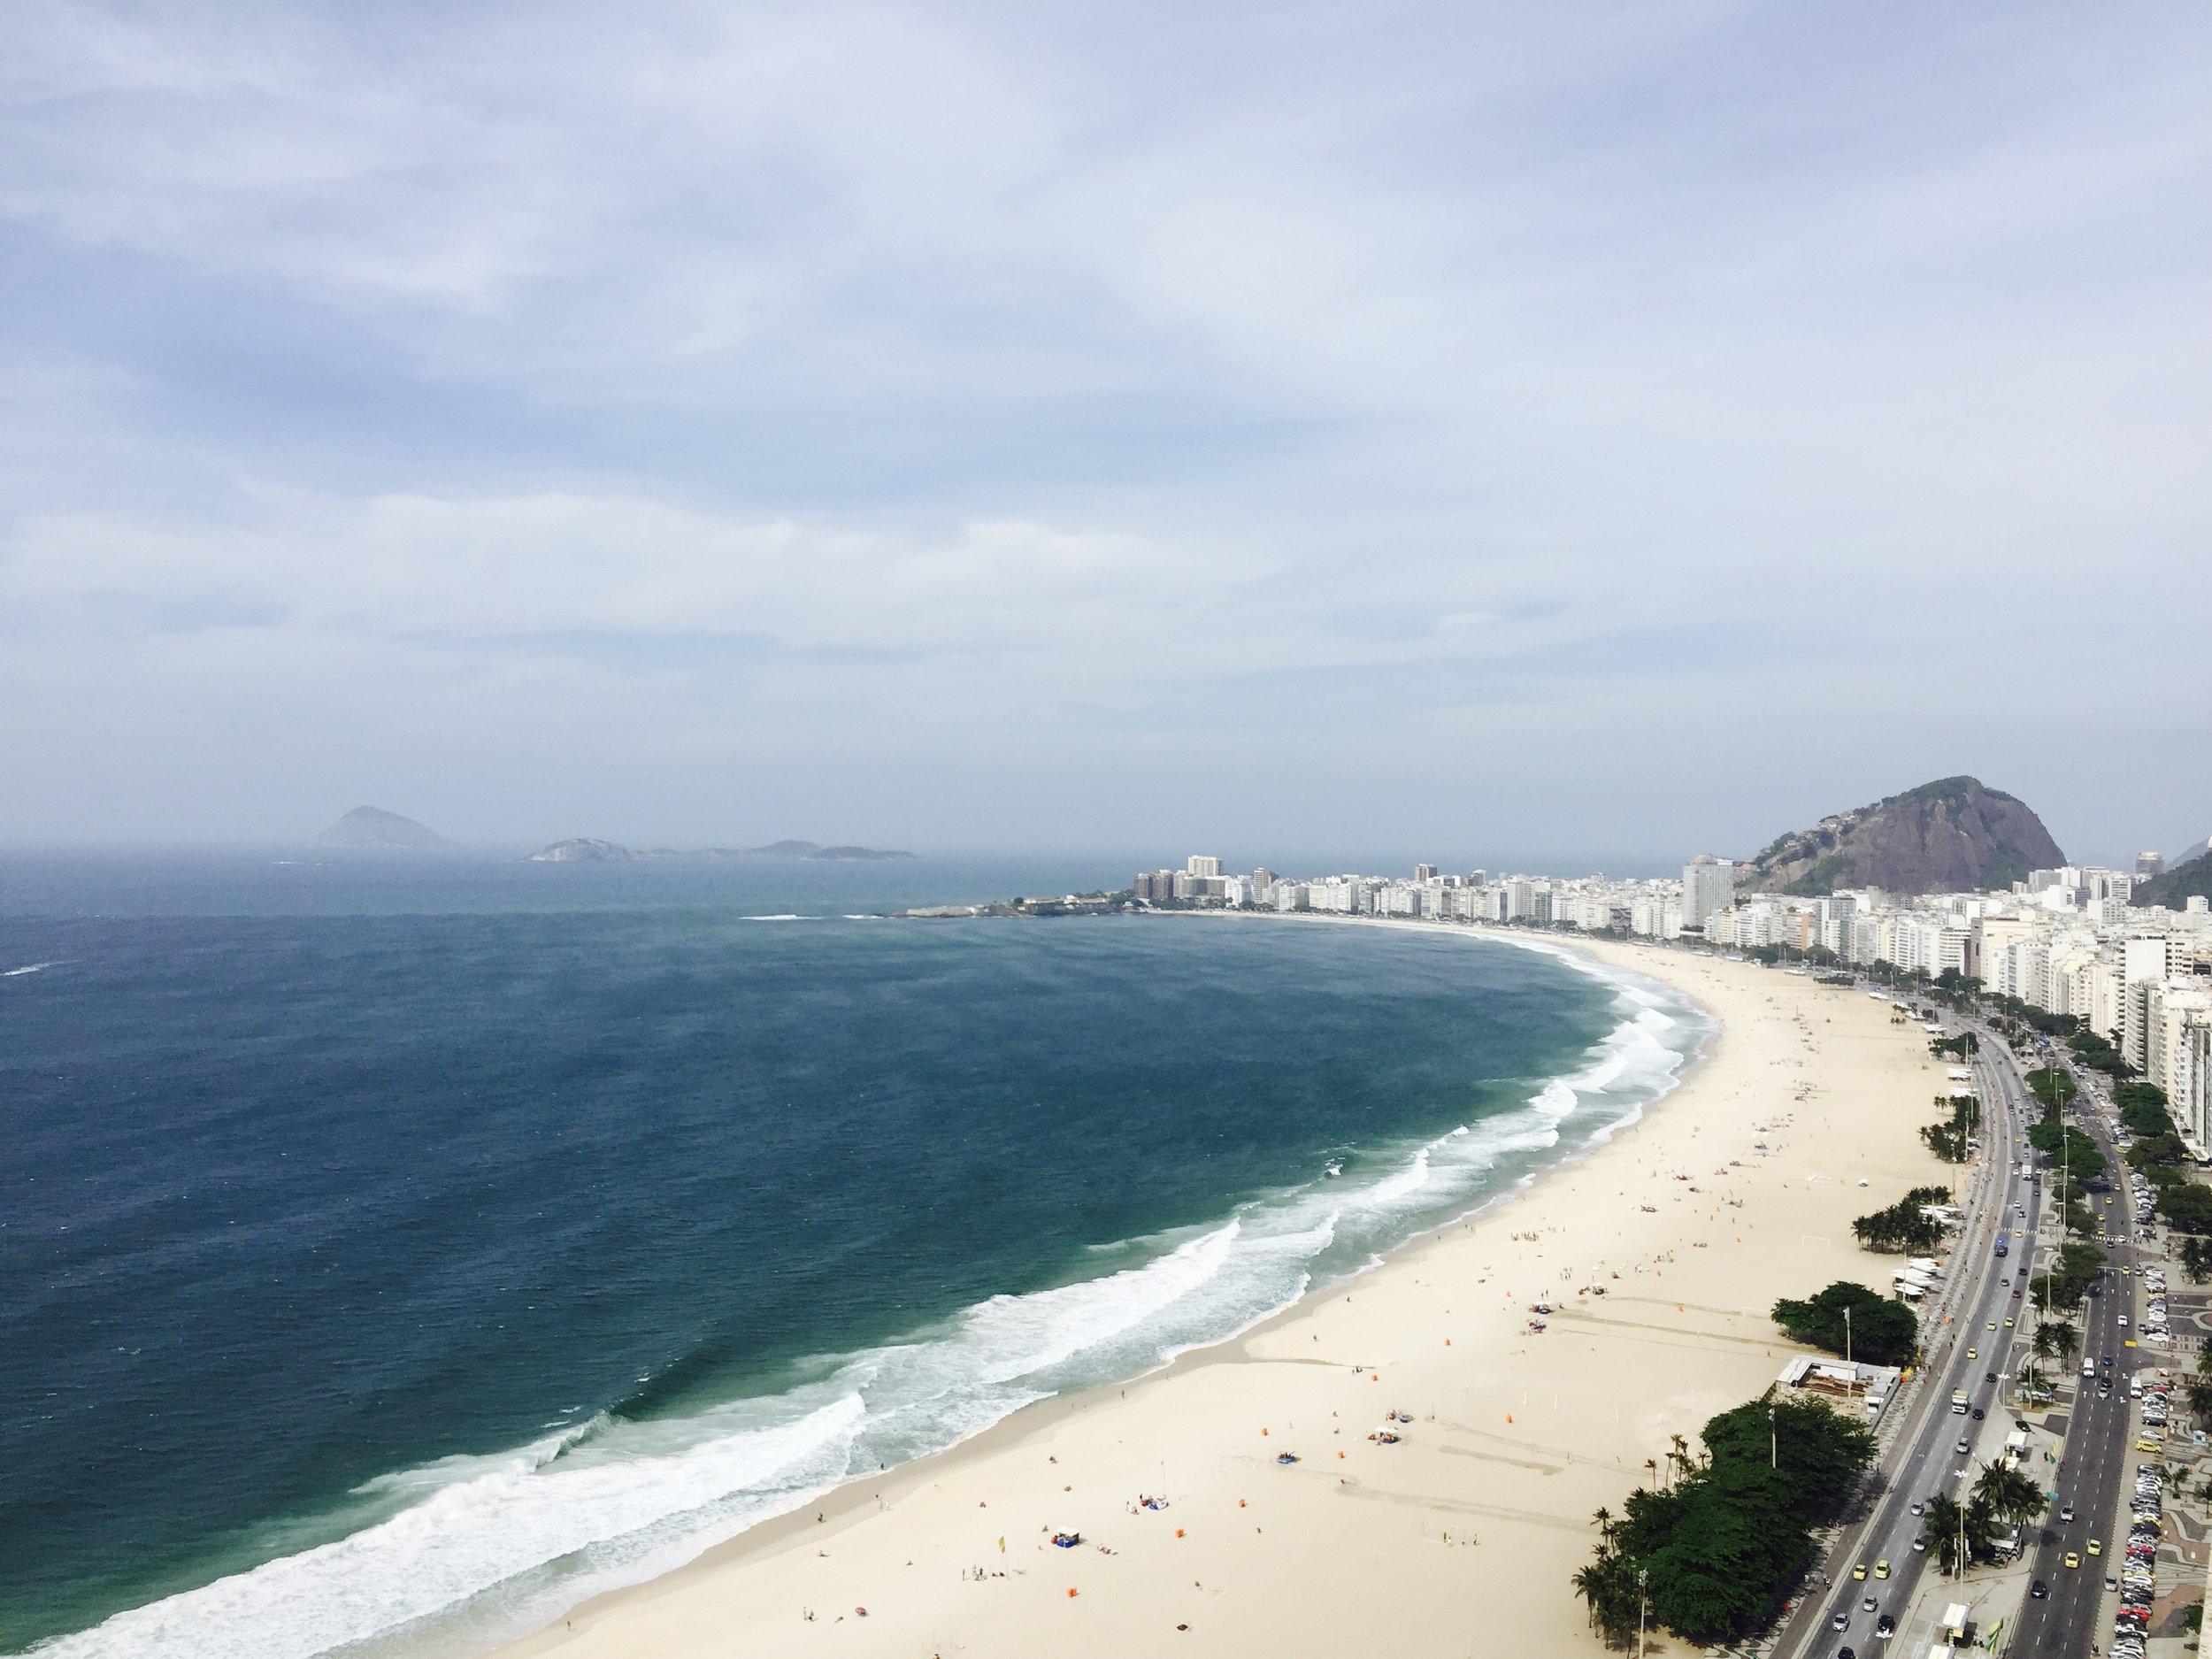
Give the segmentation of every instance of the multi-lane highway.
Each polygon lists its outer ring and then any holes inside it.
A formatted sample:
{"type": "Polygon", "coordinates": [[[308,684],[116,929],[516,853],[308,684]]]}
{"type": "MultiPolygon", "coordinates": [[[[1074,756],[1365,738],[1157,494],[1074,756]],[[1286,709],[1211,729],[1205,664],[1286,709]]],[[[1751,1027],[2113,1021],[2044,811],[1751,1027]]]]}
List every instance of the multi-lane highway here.
{"type": "Polygon", "coordinates": [[[1924,1367],[1913,1398],[1896,1402],[1909,1410],[1879,1467],[1868,1516],[1847,1531],[1818,1571],[1831,1582],[1807,1596],[1781,1630],[1773,1653],[1796,1659],[1823,1659],[1848,1645],[1866,1659],[1887,1645],[1877,1640],[1877,1623],[1885,1614],[1899,1621],[1895,1644],[1902,1652],[1909,1635],[1925,1651],[1926,1634],[1902,1628],[1905,1611],[1932,1557],[1911,1548],[1924,1526],[1914,1508],[1939,1491],[1962,1498],[1964,1486],[2012,1422],[1998,1407],[1999,1380],[2008,1373],[2009,1344],[2026,1324],[2024,1297],[2015,1299],[2031,1262],[2038,1193],[2018,1175],[2024,1091],[2016,1073],[1990,1042],[1977,1064],[1985,1105],[1983,1149],[1972,1171],[1966,1225],[1954,1244],[1944,1299],[1924,1310],[1924,1367]],[[1952,1412],[1952,1393],[1962,1387],[1984,1420],[1952,1412]],[[1993,1254],[1998,1234],[2008,1234],[2011,1252],[2001,1260],[1993,1254]],[[1860,1563],[1869,1568],[1863,1582],[1850,1576],[1860,1563]],[[1886,1561],[1889,1576],[1875,1577],[1886,1561]]]}
{"type": "MultiPolygon", "coordinates": [[[[2109,1396],[2101,1397],[2096,1384],[2077,1370],[2075,1402],[2067,1418],[2062,1460],[2055,1485],[2059,1502],[2047,1518],[2034,1556],[2033,1574],[2048,1586],[2048,1599],[2030,1599],[2024,1607],[2014,1652],[2082,1657],[2108,1642],[2119,1600],[2104,1590],[2106,1576],[2118,1571],[2127,1532],[2118,1520],[2122,1491],[2137,1460],[2128,1380],[2136,1365],[2147,1363],[2116,1322],[2133,1299],[2117,1269],[2136,1260],[2131,1242],[2105,1245],[2108,1260],[2105,1282],[2084,1304],[2078,1321],[2083,1330],[2084,1356],[2114,1382],[2109,1396]],[[2062,1558],[2070,1550],[2081,1560],[2079,1568],[2065,1568],[2062,1558]],[[2085,1553],[2093,1536],[2103,1546],[2096,1557],[2085,1553]],[[2056,1518],[2069,1506],[2077,1518],[2069,1525],[2056,1518]]],[[[2084,1113],[2079,1125],[2095,1139],[2113,1170],[2116,1197],[2108,1210],[2097,1194],[2090,1198],[2115,1233],[2131,1241],[2138,1233],[2121,1158],[2102,1123],[2084,1113]]]]}
{"type": "MultiPolygon", "coordinates": [[[[1924,1651],[1935,1632],[1927,1615],[1909,1624],[1906,1614],[1933,1555],[1912,1549],[1924,1527],[1915,1509],[1939,1491],[1960,1500],[2015,1422],[1998,1404],[2002,1379],[2016,1372],[2032,1320],[2024,1290],[2035,1262],[2042,1186],[2015,1174],[2024,1158],[2023,1132],[2039,1112],[2009,1051],[1985,1030],[1976,1067],[1985,1103],[1983,1148],[1975,1167],[1966,1226],[1954,1244],[1944,1301],[1924,1310],[1924,1374],[1878,1468],[1866,1516],[1847,1529],[1819,1570],[1824,1580],[1785,1623],[1771,1651],[1781,1659],[1828,1659],[1847,1647],[1867,1659],[1893,1646],[1899,1654],[1924,1651]],[[1962,1387],[1984,1419],[1954,1414],[1950,1399],[1962,1387]],[[1897,1621],[1892,1642],[1877,1636],[1882,1615],[1897,1621]],[[2008,1256],[1993,1255],[1998,1233],[2008,1235],[2008,1256]]],[[[2100,1399],[2094,1381],[2076,1376],[2078,1401],[2067,1417],[2055,1502],[2041,1526],[2028,1529],[2032,1573],[2050,1593],[2024,1601],[2009,1649],[2047,1659],[2086,1659],[2106,1639],[2117,1599],[2104,1594],[2105,1573],[2116,1571],[2125,1527],[2114,1525],[2134,1459],[2127,1377],[2139,1356],[2116,1323],[2130,1298],[2111,1287],[2130,1282],[2108,1273],[2103,1293],[2088,1299],[2079,1317],[2087,1357],[2115,1381],[2110,1395],[2100,1399]],[[2062,1565],[2070,1549],[2082,1560],[2076,1570],[2062,1565]],[[2103,1554],[2086,1555],[2090,1538],[2101,1540],[2103,1554]],[[2070,1525],[2058,1519],[2067,1505],[2077,1516],[2070,1525]]],[[[2135,1226],[2123,1179],[2108,1225],[2131,1236],[2135,1226]]],[[[2085,1124],[2116,1172],[2124,1167],[2101,1124],[2085,1124]]],[[[1978,1623],[2011,1609],[1978,1606],[1970,1582],[1956,1598],[1974,1607],[1978,1623]]],[[[2107,1247],[2114,1268],[2132,1256],[2125,1244],[2107,1247]]],[[[2048,1480],[2050,1465],[2035,1464],[2031,1472],[2048,1480]]]]}

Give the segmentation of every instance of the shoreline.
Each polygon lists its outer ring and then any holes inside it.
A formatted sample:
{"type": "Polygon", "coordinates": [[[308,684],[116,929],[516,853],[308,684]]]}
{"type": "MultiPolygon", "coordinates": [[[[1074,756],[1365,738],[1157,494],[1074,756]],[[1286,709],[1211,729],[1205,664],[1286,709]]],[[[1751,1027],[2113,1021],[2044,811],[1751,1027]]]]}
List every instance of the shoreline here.
{"type": "MultiPolygon", "coordinates": [[[[1837,1277],[1874,1278],[1882,1260],[1833,1248],[1833,1236],[1815,1235],[1829,1257],[1820,1271],[1747,1294],[1742,1271],[1717,1277],[1739,1281],[1727,1306],[1688,1299],[1720,1260],[1678,1262],[1679,1250],[1709,1248],[1714,1240],[1688,1239],[1655,1204],[1607,1217],[1636,1219],[1615,1236],[1638,1233],[1637,1248],[1596,1264],[1613,1294],[1655,1288],[1671,1269],[1686,1298],[1665,1312],[1675,1294],[1565,1304],[1544,1337],[1529,1336],[1519,1307],[1548,1281],[1535,1276],[1548,1233],[1569,1233],[1591,1221],[1577,1201],[1592,1183],[1629,1179],[1631,1164],[1647,1166],[1706,1132],[1747,1128],[1751,1118],[1793,1118],[1811,1094],[1755,1088],[1755,1059],[1773,1069],[1786,1060],[1773,1041],[1748,1054],[1748,1002],[1786,995],[1798,1007],[1789,1047],[1817,1051],[1803,1008],[1818,1007],[1826,1024],[1848,1011],[1855,1043],[1882,1048],[1893,1079],[1880,1118],[1902,1135],[1885,1135],[1884,1181],[1924,1176],[1934,1165],[1912,1133],[1926,1110],[1923,1085],[1930,1063],[1915,1033],[1901,1033],[1861,995],[1758,967],[1600,941],[1515,938],[1496,929],[1346,918],[1343,923],[1486,938],[1593,964],[1578,968],[1610,980],[1607,968],[1653,979],[1705,1010],[1714,1027],[1667,1087],[1545,1166],[1455,1219],[1425,1229],[1351,1277],[1326,1286],[1311,1286],[1294,1302],[1223,1340],[1190,1350],[1125,1384],[1104,1384],[1026,1406],[952,1447],[874,1476],[854,1477],[798,1509],[762,1522],[654,1578],[597,1594],[531,1635],[496,1650],[508,1655],[722,1652],[740,1629],[749,1648],[806,1652],[823,1642],[859,1652],[1027,1652],[1041,1645],[1153,1643],[1173,1636],[1207,1652],[1258,1651],[1247,1642],[1276,1622],[1264,1609],[1286,1598],[1294,1614],[1309,1574],[1328,1571],[1331,1555],[1371,1541],[1372,1566],[1385,1569],[1381,1533],[1402,1556],[1404,1509],[1421,1511],[1412,1543],[1451,1544],[1448,1570],[1415,1573],[1401,1593],[1428,1610],[1416,1624],[1432,1633],[1402,1644],[1419,1652],[1462,1652],[1444,1634],[1456,1621],[1441,1604],[1465,1598],[1469,1578],[1503,1570],[1488,1616],[1495,1623],[1498,1594],[1518,1606],[1525,1640],[1595,1645],[1565,1578],[1587,1554],[1587,1514],[1599,1503],[1616,1503],[1644,1474],[1640,1460],[1664,1449],[1668,1432],[1694,1435],[1707,1416],[1760,1392],[1792,1347],[1765,1322],[1764,1310],[1777,1294],[1806,1295],[1837,1277]],[[1593,1340],[1618,1340],[1632,1328],[1656,1369],[1678,1379],[1656,1407],[1644,1403],[1633,1427],[1605,1383],[1553,1363],[1593,1340]],[[1356,1392],[1358,1381],[1379,1382],[1384,1363],[1392,1374],[1391,1405],[1417,1420],[1403,1425],[1404,1444],[1384,1448],[1367,1440],[1364,1422],[1348,1440],[1342,1410],[1381,1408],[1356,1392]],[[1258,1454],[1288,1446],[1301,1412],[1317,1423],[1324,1399],[1339,1399],[1326,1446],[1296,1467],[1260,1464],[1258,1454]],[[1489,1419],[1483,1428],[1409,1407],[1455,1384],[1469,1408],[1479,1393],[1503,1397],[1506,1410],[1455,1413],[1489,1419]],[[1236,1520],[1226,1520],[1228,1486],[1265,1489],[1279,1543],[1256,1520],[1250,1548],[1236,1549],[1250,1497],[1238,1496],[1236,1520]],[[1372,1481],[1420,1471],[1425,1494],[1348,1506],[1348,1496],[1373,1496],[1372,1481]],[[1187,1601],[1197,1617],[1146,1618],[1147,1595],[1125,1594],[1149,1579],[1155,1598],[1187,1601]],[[1448,1333],[1418,1358],[1407,1352],[1408,1325],[1463,1329],[1457,1348],[1448,1333]],[[1082,1548],[1064,1553],[1037,1541],[1033,1512],[1048,1534],[1057,1525],[1086,1534],[1082,1548]],[[1273,1584],[1274,1591],[1225,1628],[1219,1601],[1249,1600],[1256,1587],[1273,1584]],[[1213,1422],[1225,1412],[1225,1432],[1238,1450],[1189,1432],[1194,1421],[1213,1422]],[[1654,1302],[1658,1311],[1635,1321],[1592,1316],[1626,1307],[1654,1302]],[[1069,1578],[1060,1598],[1042,1595],[1030,1580],[1041,1573],[1069,1578]],[[1612,1432],[1544,1423],[1563,1412],[1570,1420],[1591,1415],[1612,1432]],[[1282,1440],[1261,1420],[1257,1437],[1232,1425],[1254,1415],[1282,1423],[1282,1440]],[[1134,1510],[1138,1495],[1167,1495],[1169,1511],[1134,1510]],[[1133,1431],[1153,1450],[1110,1454],[1100,1440],[1126,1449],[1133,1431]],[[1187,1510],[1210,1537],[1202,1543],[1195,1528],[1176,1529],[1187,1510]],[[1742,1124],[1694,1121],[1701,1108],[1707,1117],[1745,1118],[1742,1124]],[[979,1540],[946,1556],[953,1535],[979,1540]],[[1185,1567],[1198,1567],[1187,1594],[1179,1589],[1185,1567]],[[1084,1486],[1050,1478],[1082,1469],[1084,1486]],[[1563,1504],[1561,1475],[1579,1497],[1563,1504]],[[1678,1102],[1663,1115],[1647,1110],[1659,1100],[1678,1102]],[[1517,1419],[1509,1398],[1518,1382],[1522,1410],[1517,1419]],[[1425,1283],[1423,1275],[1441,1272],[1454,1283],[1425,1283]],[[1510,1277],[1529,1286],[1516,1302],[1510,1277]],[[1605,1426],[1602,1406],[1611,1399],[1612,1424],[1605,1426]],[[1562,1406],[1578,1394],[1584,1407],[1562,1406]],[[1538,1396],[1551,1390],[1548,1410],[1538,1396]]],[[[1844,1202],[1839,1194],[1856,1189],[1833,1180],[1819,1209],[1831,1235],[1849,1208],[1870,1209],[1888,1198],[1844,1202]]],[[[1755,1188],[1768,1157],[1732,1158],[1709,1178],[1755,1188]]],[[[1299,1613],[1258,1646],[1296,1645],[1313,1620],[1299,1613]]],[[[1747,1196],[1724,1200],[1742,1213],[1733,1225],[1755,1229],[1747,1196]]],[[[1816,1175],[1789,1208],[1802,1211],[1824,1178],[1816,1175]]],[[[1685,1194],[1661,1189],[1650,1195],[1681,1202],[1685,1194]]],[[[1706,1196],[1686,1176],[1678,1186],[1706,1196]]]]}

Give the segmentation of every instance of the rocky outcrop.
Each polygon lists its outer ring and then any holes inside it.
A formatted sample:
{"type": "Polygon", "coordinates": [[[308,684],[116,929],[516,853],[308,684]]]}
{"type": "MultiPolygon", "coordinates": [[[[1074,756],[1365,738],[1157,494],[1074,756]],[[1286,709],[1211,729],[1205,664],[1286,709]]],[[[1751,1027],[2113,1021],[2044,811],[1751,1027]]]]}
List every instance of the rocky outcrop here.
{"type": "Polygon", "coordinates": [[[317,846],[360,850],[433,850],[450,848],[453,844],[419,823],[397,814],[364,804],[350,810],[317,837],[317,846]]]}
{"type": "Polygon", "coordinates": [[[1941,780],[1782,836],[1737,872],[1737,890],[1822,896],[1839,887],[1872,887],[1902,895],[2005,887],[2033,869],[2062,866],[2066,859],[2034,811],[2016,798],[1963,776],[1941,780]]]}
{"type": "Polygon", "coordinates": [[[592,838],[572,838],[556,842],[528,856],[528,862],[628,862],[637,856],[628,848],[605,840],[592,838]]]}

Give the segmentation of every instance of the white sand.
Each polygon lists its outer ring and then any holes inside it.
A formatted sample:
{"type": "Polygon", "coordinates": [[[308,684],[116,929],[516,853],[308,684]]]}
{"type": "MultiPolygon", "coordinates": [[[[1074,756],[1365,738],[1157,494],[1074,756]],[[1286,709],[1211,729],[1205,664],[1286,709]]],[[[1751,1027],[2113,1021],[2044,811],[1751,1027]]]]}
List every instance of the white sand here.
{"type": "Polygon", "coordinates": [[[1709,1416],[1762,1393],[1791,1348],[1764,1316],[1772,1302],[1851,1277],[1886,1291],[1895,1261],[1856,1250],[1849,1220],[1949,1174],[1917,1141],[1944,1076],[1917,1028],[1892,1025],[1887,1004],[1795,976],[1659,949],[1589,943],[1577,947],[1681,988],[1723,1023],[1701,1066],[1640,1124],[1479,1218],[1417,1242],[1373,1273],[1138,1382],[1039,1404],[954,1450],[841,1488],[818,1506],[756,1529],[656,1581],[596,1599],[507,1652],[564,1655],[1152,1654],[1457,1655],[1600,1652],[1568,1578],[1589,1555],[1594,1508],[1617,1505],[1678,1432],[1692,1441],[1709,1416]],[[1368,1440],[1393,1408],[1412,1414],[1395,1447],[1368,1440]],[[1529,1302],[1565,1302],[1544,1335],[1526,1334],[1529,1302]],[[1144,1494],[1168,1497],[1167,1510],[1130,1512],[1144,1494]],[[1073,1551],[1048,1543],[1060,1529],[1084,1534],[1073,1551]]]}

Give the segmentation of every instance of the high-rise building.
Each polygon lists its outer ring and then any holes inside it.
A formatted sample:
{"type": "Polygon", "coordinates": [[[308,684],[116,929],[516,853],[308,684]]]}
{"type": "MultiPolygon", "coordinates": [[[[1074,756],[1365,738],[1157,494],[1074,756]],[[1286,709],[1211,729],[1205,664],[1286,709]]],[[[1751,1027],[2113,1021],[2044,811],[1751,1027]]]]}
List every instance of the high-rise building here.
{"type": "Polygon", "coordinates": [[[1414,879],[1417,882],[1424,883],[1434,879],[1438,872],[1435,864],[1417,864],[1414,879]]]}
{"type": "Polygon", "coordinates": [[[1734,896],[1732,866],[1728,861],[1701,855],[1684,867],[1683,922],[1686,926],[1701,926],[1708,918],[1732,906],[1734,896]]]}
{"type": "Polygon", "coordinates": [[[2139,851],[2134,862],[2134,875],[2139,879],[2150,879],[2163,873],[2166,865],[2163,855],[2154,850],[2139,851]]]}
{"type": "Polygon", "coordinates": [[[1221,860],[1217,856],[1211,856],[1193,855],[1187,858],[1185,873],[1193,877],[1217,878],[1221,875],[1221,860]]]}

